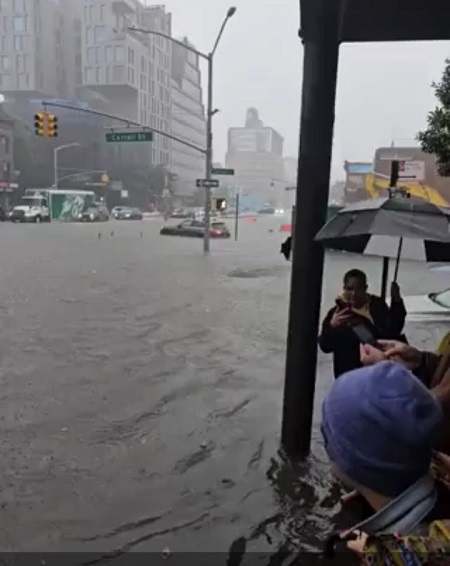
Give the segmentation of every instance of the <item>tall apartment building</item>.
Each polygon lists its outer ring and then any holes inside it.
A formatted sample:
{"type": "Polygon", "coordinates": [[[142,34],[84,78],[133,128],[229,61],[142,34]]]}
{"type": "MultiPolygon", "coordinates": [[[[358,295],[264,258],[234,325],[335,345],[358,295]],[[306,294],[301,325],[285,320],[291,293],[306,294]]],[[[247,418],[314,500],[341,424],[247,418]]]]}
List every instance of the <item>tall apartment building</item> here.
{"type": "Polygon", "coordinates": [[[26,97],[69,97],[74,95],[75,79],[71,79],[75,74],[74,67],[67,57],[67,42],[74,36],[75,24],[72,18],[76,12],[71,3],[65,3],[63,8],[58,0],[3,0],[0,15],[0,92],[9,98],[26,97]]]}
{"type": "Polygon", "coordinates": [[[228,150],[226,156],[226,166],[235,169],[235,176],[233,181],[239,190],[252,194],[260,196],[275,206],[284,206],[285,175],[283,157],[283,145],[284,141],[281,135],[273,128],[264,126],[258,115],[258,111],[251,107],[247,112],[245,126],[241,127],[230,128],[228,132],[228,150]]]}
{"type": "MultiPolygon", "coordinates": [[[[185,140],[203,149],[206,144],[206,121],[204,108],[198,55],[180,45],[174,44],[172,48],[172,58],[171,81],[172,90],[171,121],[171,130],[173,135],[185,140]]],[[[195,180],[204,176],[205,170],[205,158],[203,154],[177,141],[172,141],[172,164],[171,171],[177,176],[176,187],[176,194],[190,196],[196,191],[195,180]]],[[[183,38],[183,43],[192,47],[187,38],[183,38]]]]}
{"type": "MultiPolygon", "coordinates": [[[[158,36],[130,31],[129,27],[135,26],[171,35],[171,14],[166,13],[164,6],[145,6],[138,0],[80,0],[83,4],[82,35],[82,52],[83,86],[85,90],[96,92],[102,97],[110,113],[138,122],[142,125],[164,132],[170,133],[170,82],[171,42],[158,36]]],[[[168,138],[156,134],[151,146],[144,144],[139,146],[117,148],[122,157],[137,163],[145,160],[147,164],[170,166],[170,144],[168,138]]]]}

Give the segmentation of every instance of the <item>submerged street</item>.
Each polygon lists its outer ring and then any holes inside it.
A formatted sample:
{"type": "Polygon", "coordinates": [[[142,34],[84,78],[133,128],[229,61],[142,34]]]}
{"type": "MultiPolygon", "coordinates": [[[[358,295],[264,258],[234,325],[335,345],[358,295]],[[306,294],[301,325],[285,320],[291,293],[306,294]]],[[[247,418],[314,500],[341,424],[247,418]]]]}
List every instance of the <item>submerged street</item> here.
{"type": "MultiPolygon", "coordinates": [[[[201,240],[159,237],[160,220],[131,223],[22,225],[0,224],[0,317],[0,392],[3,409],[1,419],[0,549],[6,551],[82,551],[117,556],[126,551],[199,551],[217,551],[226,554],[233,544],[245,551],[276,553],[282,544],[298,550],[315,550],[332,526],[332,518],[338,510],[338,491],[332,485],[316,425],[313,455],[303,469],[293,470],[278,454],[288,309],[290,264],[278,252],[285,235],[278,232],[283,219],[271,217],[253,223],[241,220],[239,241],[212,241],[212,256],[203,258],[201,240]]],[[[345,271],[353,266],[366,270],[374,292],[378,294],[382,261],[331,253],[327,258],[323,309],[331,308],[345,271]]],[[[450,287],[450,276],[428,272],[425,265],[402,263],[399,279],[403,294],[421,294],[450,287]]],[[[437,338],[432,328],[416,327],[407,329],[411,343],[434,346],[437,338]]],[[[332,382],[331,360],[321,354],[316,401],[332,382]]]]}

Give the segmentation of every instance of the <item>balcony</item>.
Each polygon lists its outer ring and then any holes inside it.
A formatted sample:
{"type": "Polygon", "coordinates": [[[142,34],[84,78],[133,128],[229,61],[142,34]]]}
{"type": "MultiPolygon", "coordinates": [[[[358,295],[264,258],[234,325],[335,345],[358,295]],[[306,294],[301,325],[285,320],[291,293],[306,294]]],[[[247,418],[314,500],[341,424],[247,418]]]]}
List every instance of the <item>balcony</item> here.
{"type": "Polygon", "coordinates": [[[137,11],[139,7],[139,3],[135,0],[114,0],[113,5],[113,11],[117,14],[121,15],[125,15],[133,13],[137,11]]]}

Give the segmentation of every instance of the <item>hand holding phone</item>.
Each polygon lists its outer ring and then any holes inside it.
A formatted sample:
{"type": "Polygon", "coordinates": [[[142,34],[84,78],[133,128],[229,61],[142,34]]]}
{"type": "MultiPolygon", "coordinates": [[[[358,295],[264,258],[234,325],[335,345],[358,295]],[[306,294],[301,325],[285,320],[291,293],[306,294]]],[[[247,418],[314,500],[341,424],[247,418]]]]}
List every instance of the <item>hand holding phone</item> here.
{"type": "Polygon", "coordinates": [[[351,311],[347,308],[343,309],[336,309],[331,318],[330,323],[331,328],[335,329],[343,325],[348,321],[351,316],[351,311]]]}
{"type": "Polygon", "coordinates": [[[363,344],[367,344],[377,349],[382,351],[383,349],[382,345],[376,341],[373,335],[367,327],[363,324],[359,324],[352,327],[353,332],[355,333],[362,345],[363,344]]]}

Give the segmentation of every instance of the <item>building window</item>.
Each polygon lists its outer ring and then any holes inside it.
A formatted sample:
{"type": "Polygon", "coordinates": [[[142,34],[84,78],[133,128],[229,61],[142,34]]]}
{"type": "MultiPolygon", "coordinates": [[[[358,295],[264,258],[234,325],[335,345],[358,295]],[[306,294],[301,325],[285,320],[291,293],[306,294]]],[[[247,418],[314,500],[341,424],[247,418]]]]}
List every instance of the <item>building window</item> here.
{"type": "Polygon", "coordinates": [[[93,31],[92,27],[88,26],[86,29],[86,44],[92,44],[93,42],[93,31]]]}
{"type": "Polygon", "coordinates": [[[101,63],[101,49],[100,47],[96,47],[95,50],[95,63],[97,64],[101,63]]]}
{"type": "Polygon", "coordinates": [[[95,76],[94,69],[93,67],[86,67],[85,70],[85,79],[86,83],[91,84],[93,84],[95,80],[95,76]]]}
{"type": "Polygon", "coordinates": [[[25,70],[25,60],[23,56],[24,55],[17,55],[16,58],[16,72],[21,73],[23,73],[25,70]]]}
{"type": "Polygon", "coordinates": [[[94,49],[93,47],[89,47],[87,50],[87,61],[90,65],[94,64],[94,49]]]}
{"type": "Polygon", "coordinates": [[[13,28],[15,32],[22,32],[26,31],[26,17],[24,16],[17,16],[13,18],[13,28]]]}
{"type": "Polygon", "coordinates": [[[107,45],[105,48],[105,59],[106,63],[112,63],[113,61],[113,56],[112,58],[113,51],[112,51],[113,49],[111,45],[107,45]]]}
{"type": "Polygon", "coordinates": [[[16,36],[18,35],[14,36],[14,50],[17,51],[22,51],[23,49],[23,36],[16,36]]]}
{"type": "Polygon", "coordinates": [[[107,33],[106,28],[105,26],[95,26],[94,31],[94,43],[98,43],[106,41],[107,37],[107,33]]]}
{"type": "Polygon", "coordinates": [[[24,0],[14,0],[14,12],[19,13],[24,11],[25,9],[24,0]]]}
{"type": "Polygon", "coordinates": [[[105,6],[106,5],[102,4],[100,6],[100,22],[102,22],[103,23],[105,19],[105,6]]]}
{"type": "Polygon", "coordinates": [[[1,59],[1,69],[4,71],[9,71],[10,69],[10,60],[8,56],[2,56],[1,59]]]}
{"type": "Polygon", "coordinates": [[[125,63],[125,48],[122,46],[114,46],[114,62],[119,63],[125,63]]]}
{"type": "Polygon", "coordinates": [[[128,48],[128,63],[132,65],[134,64],[134,50],[130,48],[128,48]]]}
{"type": "Polygon", "coordinates": [[[103,82],[102,78],[102,74],[101,70],[103,70],[99,67],[97,67],[96,70],[96,82],[97,84],[101,84],[103,82]]]}
{"type": "Polygon", "coordinates": [[[116,65],[113,68],[112,72],[113,78],[113,82],[117,83],[118,82],[123,82],[124,80],[124,71],[125,67],[116,65]]]}

